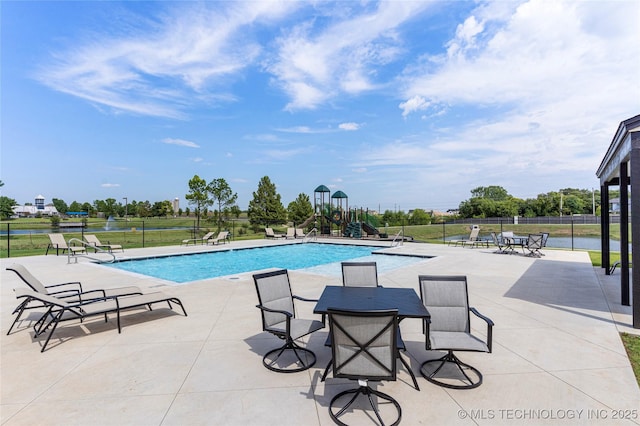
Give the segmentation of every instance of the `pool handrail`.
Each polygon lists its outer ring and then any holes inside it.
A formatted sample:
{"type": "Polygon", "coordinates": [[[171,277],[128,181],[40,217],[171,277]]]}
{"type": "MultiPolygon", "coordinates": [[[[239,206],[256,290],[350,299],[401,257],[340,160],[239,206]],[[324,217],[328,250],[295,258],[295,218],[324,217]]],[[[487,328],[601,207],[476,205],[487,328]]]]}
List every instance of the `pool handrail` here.
{"type": "Polygon", "coordinates": [[[77,242],[84,246],[86,249],[90,248],[94,249],[95,254],[99,252],[112,256],[110,260],[106,260],[95,257],[88,255],[88,249],[85,251],[87,254],[77,254],[69,250],[67,254],[68,258],[68,264],[72,264],[71,259],[75,259],[73,263],[77,263],[78,257],[85,257],[91,260],[95,261],[99,263],[112,263],[116,261],[116,256],[112,252],[108,251],[79,239],[75,238],[71,238],[66,242],[70,247],[72,242],[77,242]]]}
{"type": "Polygon", "coordinates": [[[312,240],[315,241],[317,240],[317,228],[314,227],[312,230],[307,233],[303,239],[302,243],[306,243],[312,240]],[[310,235],[314,234],[313,235],[313,236],[310,235]]]}

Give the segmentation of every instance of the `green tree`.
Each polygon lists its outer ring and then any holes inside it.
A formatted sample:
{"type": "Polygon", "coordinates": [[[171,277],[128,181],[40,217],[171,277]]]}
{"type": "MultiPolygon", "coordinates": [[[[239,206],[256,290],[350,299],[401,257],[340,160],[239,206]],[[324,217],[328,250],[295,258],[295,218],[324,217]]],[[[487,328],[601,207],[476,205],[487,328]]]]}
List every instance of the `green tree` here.
{"type": "Polygon", "coordinates": [[[189,204],[195,206],[194,212],[197,220],[197,228],[200,228],[200,217],[204,208],[212,204],[208,193],[208,186],[206,181],[195,174],[194,177],[188,182],[189,192],[185,195],[185,199],[188,200],[189,204]]]}
{"type": "Polygon", "coordinates": [[[136,207],[136,212],[135,212],[139,217],[144,218],[151,216],[152,206],[149,201],[145,201],[143,202],[139,202],[136,207]]]}
{"type": "Polygon", "coordinates": [[[294,223],[294,226],[303,222],[309,218],[314,212],[313,207],[307,194],[300,193],[297,198],[288,205],[287,209],[288,219],[294,223]]]}
{"type": "Polygon", "coordinates": [[[493,185],[493,186],[482,187],[478,187],[472,190],[471,189],[472,198],[482,198],[489,199],[495,201],[503,201],[511,197],[506,190],[502,187],[493,185]]]}
{"type": "Polygon", "coordinates": [[[275,184],[271,182],[268,176],[264,176],[260,181],[258,185],[257,191],[253,192],[253,199],[249,202],[248,211],[248,217],[251,224],[255,227],[281,223],[286,222],[286,212],[281,202],[281,196],[277,193],[275,184]]]}
{"type": "Polygon", "coordinates": [[[173,212],[172,205],[168,199],[163,201],[155,202],[151,208],[151,217],[165,217],[173,212]]]}
{"type": "Polygon", "coordinates": [[[427,225],[431,223],[431,217],[429,213],[422,209],[414,209],[409,219],[409,223],[412,225],[427,225]]]}
{"type": "Polygon", "coordinates": [[[207,189],[211,197],[212,204],[216,206],[216,210],[214,214],[217,224],[217,231],[220,232],[222,228],[222,224],[223,220],[227,220],[232,213],[231,208],[236,205],[237,194],[233,192],[231,188],[228,184],[225,179],[221,178],[213,179],[208,185],[207,189]]]}
{"type": "Polygon", "coordinates": [[[52,198],[52,203],[56,209],[60,214],[64,214],[68,211],[70,211],[67,205],[63,200],[55,198],[52,198]]]}
{"type": "Polygon", "coordinates": [[[7,219],[13,215],[13,206],[17,206],[17,202],[13,199],[5,196],[0,196],[0,219],[7,219]]]}
{"type": "Polygon", "coordinates": [[[82,205],[83,204],[76,202],[78,201],[74,201],[68,206],[69,210],[69,211],[76,212],[86,211],[88,210],[83,210],[82,205]]]}

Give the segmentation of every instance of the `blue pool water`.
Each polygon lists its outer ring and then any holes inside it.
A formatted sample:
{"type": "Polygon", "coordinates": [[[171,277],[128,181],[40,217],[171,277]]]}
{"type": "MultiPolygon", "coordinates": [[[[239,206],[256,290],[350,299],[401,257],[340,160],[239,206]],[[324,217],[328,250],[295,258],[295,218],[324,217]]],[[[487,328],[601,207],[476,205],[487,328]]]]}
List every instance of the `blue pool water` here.
{"type": "Polygon", "coordinates": [[[309,268],[309,272],[330,275],[341,273],[339,262],[354,259],[361,261],[375,260],[378,264],[378,271],[381,272],[425,260],[423,257],[384,255],[372,255],[372,253],[382,247],[307,243],[220,251],[207,253],[171,256],[121,261],[108,265],[119,269],[180,283],[236,274],[270,268],[281,268],[293,270],[309,268]]]}

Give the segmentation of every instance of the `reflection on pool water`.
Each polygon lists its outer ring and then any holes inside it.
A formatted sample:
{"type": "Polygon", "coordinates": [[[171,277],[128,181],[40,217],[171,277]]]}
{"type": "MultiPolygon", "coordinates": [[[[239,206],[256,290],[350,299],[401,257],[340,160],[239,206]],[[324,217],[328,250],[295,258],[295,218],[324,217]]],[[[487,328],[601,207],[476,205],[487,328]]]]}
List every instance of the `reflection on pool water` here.
{"type": "Polygon", "coordinates": [[[293,270],[303,269],[311,273],[333,276],[341,275],[340,262],[345,260],[376,261],[380,273],[425,260],[426,257],[372,254],[383,247],[311,243],[252,248],[236,249],[204,253],[119,261],[107,266],[179,283],[230,275],[270,268],[281,268],[293,270]]]}

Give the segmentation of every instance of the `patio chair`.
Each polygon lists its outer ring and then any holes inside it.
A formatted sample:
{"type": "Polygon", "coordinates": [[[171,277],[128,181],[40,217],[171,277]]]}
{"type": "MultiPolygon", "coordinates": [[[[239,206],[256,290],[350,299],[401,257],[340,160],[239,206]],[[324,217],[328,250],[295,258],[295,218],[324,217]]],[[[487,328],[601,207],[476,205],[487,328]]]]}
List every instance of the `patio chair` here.
{"type": "Polygon", "coordinates": [[[340,392],[331,399],[329,406],[329,414],[337,424],[346,424],[338,418],[347,413],[360,395],[366,397],[379,423],[396,425],[400,422],[402,411],[399,403],[392,397],[369,386],[369,381],[395,381],[397,370],[396,356],[397,352],[396,341],[396,332],[398,328],[398,310],[362,311],[330,310],[329,315],[330,332],[333,336],[332,354],[333,378],[345,378],[358,381],[359,387],[340,392]],[[382,404],[380,400],[389,401],[395,409],[391,421],[383,418],[392,415],[385,410],[384,414],[380,412],[388,404],[382,404]],[[338,401],[347,401],[343,406],[338,401]]]}
{"type": "Polygon", "coordinates": [[[289,227],[288,227],[286,231],[285,238],[288,239],[293,239],[296,237],[295,234],[295,228],[289,227]]]}
{"type": "Polygon", "coordinates": [[[420,370],[422,375],[430,382],[445,387],[455,389],[471,389],[479,386],[482,382],[483,377],[479,370],[461,361],[453,352],[457,351],[492,352],[492,332],[493,322],[488,318],[482,315],[475,309],[468,305],[467,276],[445,276],[419,275],[419,282],[421,299],[431,315],[430,321],[425,321],[426,349],[430,351],[446,350],[447,354],[440,358],[430,359],[422,363],[420,370]],[[470,318],[469,311],[486,322],[487,326],[486,340],[482,340],[470,333],[470,318]]]}
{"type": "Polygon", "coordinates": [[[540,249],[542,248],[543,244],[543,240],[544,236],[541,234],[529,234],[526,243],[523,247],[528,250],[527,256],[537,257],[541,257],[540,249]]]}
{"type": "Polygon", "coordinates": [[[491,232],[491,237],[494,244],[494,245],[498,247],[498,250],[494,252],[496,253],[505,254],[507,253],[506,249],[507,245],[504,243],[503,239],[498,237],[495,232],[491,232]]]}
{"type": "Polygon", "coordinates": [[[462,244],[463,246],[468,243],[474,243],[477,239],[479,234],[480,228],[480,227],[476,225],[472,225],[470,233],[468,238],[466,239],[457,239],[449,240],[449,244],[447,245],[452,245],[457,246],[458,244],[462,244]]]}
{"type": "Polygon", "coordinates": [[[342,276],[342,281],[344,286],[363,287],[375,287],[379,286],[378,283],[377,266],[376,262],[341,262],[342,276]]]}
{"type": "Polygon", "coordinates": [[[269,238],[274,239],[283,238],[286,236],[283,234],[278,234],[274,233],[273,229],[269,227],[265,227],[265,238],[269,238]]]}
{"type": "Polygon", "coordinates": [[[222,243],[222,244],[226,244],[228,238],[229,232],[227,231],[221,231],[218,235],[218,236],[214,238],[210,238],[206,240],[206,245],[210,244],[214,245],[222,243]]]}
{"type": "MultiPolygon", "coordinates": [[[[542,233],[543,237],[542,242],[542,248],[546,247],[548,236],[549,238],[549,233],[542,233]]],[[[545,254],[540,250],[539,252],[541,256],[545,256],[545,254]]]]}
{"type": "Polygon", "coordinates": [[[170,309],[173,309],[172,303],[179,305],[182,309],[185,316],[187,316],[186,310],[179,299],[160,292],[156,292],[137,295],[118,296],[95,298],[84,301],[69,302],[64,299],[25,289],[15,289],[17,298],[27,298],[40,302],[43,306],[47,307],[47,311],[34,326],[35,338],[50,329],[50,330],[40,352],[44,352],[50,340],[60,323],[65,321],[76,320],[82,321],[93,316],[104,315],[106,323],[108,319],[108,314],[115,313],[118,331],[121,334],[121,311],[146,306],[151,310],[151,305],[156,303],[167,302],[170,309]]]}
{"type": "Polygon", "coordinates": [[[59,250],[62,250],[63,255],[68,250],[71,254],[82,253],[86,253],[86,250],[84,246],[69,246],[66,241],[63,234],[48,234],[50,241],[47,247],[45,255],[49,255],[48,254],[49,249],[56,248],[56,255],[59,255],[59,250]]]}
{"type": "Polygon", "coordinates": [[[95,235],[91,234],[85,234],[84,237],[85,241],[91,246],[95,248],[94,249],[97,253],[97,249],[105,249],[111,253],[115,250],[120,250],[124,252],[123,246],[115,244],[110,244],[107,240],[106,244],[101,243],[99,239],[95,235]]]}
{"type": "Polygon", "coordinates": [[[271,350],[263,356],[263,365],[270,370],[278,372],[289,373],[303,371],[313,366],[316,361],[315,355],[311,350],[299,346],[295,341],[300,338],[325,327],[324,316],[321,321],[296,318],[295,312],[294,299],[310,302],[317,302],[317,300],[306,299],[292,294],[287,269],[282,269],[253,275],[259,303],[256,307],[260,309],[261,313],[263,331],[270,333],[286,342],[281,347],[271,350]],[[298,366],[293,368],[284,368],[279,366],[278,362],[283,353],[293,353],[296,360],[292,361],[298,366]],[[270,357],[275,354],[274,358],[270,361],[270,357]]]}
{"type": "Polygon", "coordinates": [[[198,243],[205,244],[214,234],[214,232],[207,232],[203,237],[199,238],[187,239],[183,240],[181,245],[188,245],[192,243],[195,245],[198,243]]]}
{"type": "Polygon", "coordinates": [[[303,229],[297,228],[295,230],[295,238],[305,238],[306,235],[305,234],[303,229]]]}
{"type": "MultiPolygon", "coordinates": [[[[77,281],[57,284],[45,285],[34,276],[21,264],[13,263],[5,269],[13,272],[32,290],[38,293],[52,296],[64,299],[68,301],[74,301],[79,302],[99,298],[128,295],[143,294],[139,287],[133,286],[121,287],[110,289],[101,289],[84,291],[81,282],[77,281]]],[[[32,299],[28,297],[24,297],[22,302],[16,307],[12,313],[17,315],[7,333],[8,336],[15,325],[20,319],[25,310],[41,308],[46,306],[38,302],[34,304],[32,299]]]]}

